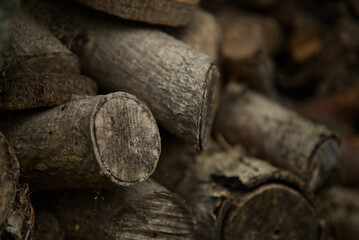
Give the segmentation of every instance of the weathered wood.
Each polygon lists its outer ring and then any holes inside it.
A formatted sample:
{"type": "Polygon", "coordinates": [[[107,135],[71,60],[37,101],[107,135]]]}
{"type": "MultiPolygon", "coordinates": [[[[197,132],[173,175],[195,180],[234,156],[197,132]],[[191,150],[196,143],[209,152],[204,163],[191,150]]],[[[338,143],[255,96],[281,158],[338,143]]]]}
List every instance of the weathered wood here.
{"type": "Polygon", "coordinates": [[[4,224],[4,231],[0,237],[2,239],[13,239],[30,240],[32,237],[35,219],[35,213],[30,201],[30,194],[29,187],[27,184],[17,185],[15,200],[13,203],[12,208],[9,212],[5,223],[4,224]]]}
{"type": "Polygon", "coordinates": [[[200,0],[74,0],[92,8],[126,19],[145,22],[153,24],[159,24],[173,26],[179,26],[188,24],[192,20],[194,12],[199,1],[200,0]]]}
{"type": "Polygon", "coordinates": [[[270,54],[274,55],[280,49],[282,38],[282,32],[277,22],[272,18],[236,11],[232,9],[223,9],[219,14],[219,21],[224,31],[221,49],[221,58],[227,70],[231,77],[247,83],[251,88],[271,96],[275,95],[274,83],[275,65],[273,60],[271,59],[270,54]]]}
{"type": "Polygon", "coordinates": [[[344,187],[336,186],[331,188],[325,192],[321,195],[328,217],[328,224],[334,238],[340,240],[355,240],[359,238],[359,193],[358,189],[342,188],[344,187]]]}
{"type": "Polygon", "coordinates": [[[218,22],[216,17],[209,13],[201,9],[196,9],[193,19],[187,26],[176,28],[171,29],[170,32],[172,35],[181,40],[195,49],[204,53],[216,60],[218,59],[219,49],[222,36],[222,30],[218,22]]]}
{"type": "Polygon", "coordinates": [[[11,114],[2,121],[2,128],[9,141],[13,145],[21,165],[21,170],[23,178],[30,182],[34,188],[73,188],[109,186],[115,183],[121,185],[130,185],[148,178],[153,172],[157,164],[160,152],[160,138],[156,122],[148,108],[135,97],[127,93],[117,92],[111,94],[85,98],[77,101],[72,101],[49,110],[41,111],[34,114],[21,115],[11,114]]]}
{"type": "Polygon", "coordinates": [[[99,86],[108,91],[124,91],[132,93],[143,100],[150,108],[157,120],[169,131],[184,139],[200,151],[205,146],[209,137],[217,102],[219,74],[213,60],[206,55],[199,52],[161,31],[128,23],[85,9],[74,9],[73,5],[69,5],[64,1],[27,1],[27,5],[40,22],[50,27],[53,32],[65,42],[71,45],[71,49],[79,55],[84,69],[88,75],[98,80],[99,86]],[[69,13],[64,16],[63,12],[69,13]]]}
{"type": "Polygon", "coordinates": [[[91,79],[79,74],[42,73],[21,73],[8,78],[0,79],[0,110],[4,111],[11,110],[25,109],[56,106],[60,105],[70,100],[73,95],[95,95],[97,92],[97,84],[91,79]]]}
{"type": "Polygon", "coordinates": [[[182,198],[172,193],[152,180],[148,180],[144,182],[127,188],[119,188],[113,191],[109,192],[102,190],[97,192],[89,190],[64,192],[49,200],[48,193],[44,193],[45,198],[41,201],[53,204],[53,211],[59,222],[59,227],[66,233],[66,239],[82,239],[91,240],[104,239],[113,240],[121,239],[125,240],[130,239],[195,239],[194,237],[196,224],[192,212],[182,198]]]}
{"type": "Polygon", "coordinates": [[[13,150],[2,133],[0,133],[0,239],[21,239],[26,240],[31,238],[32,230],[34,222],[34,212],[29,199],[28,187],[26,184],[22,185],[17,184],[20,173],[19,163],[13,150]]]}
{"type": "Polygon", "coordinates": [[[225,152],[212,142],[206,151],[198,156],[190,147],[181,142],[176,140],[164,145],[160,162],[154,177],[159,182],[169,189],[183,196],[192,207],[198,220],[198,232],[197,239],[269,239],[272,234],[277,235],[278,239],[318,239],[319,218],[315,209],[304,195],[297,191],[288,187],[283,182],[291,186],[299,186],[303,185],[295,176],[285,171],[272,166],[265,162],[246,156],[242,153],[234,150],[225,152]],[[255,223],[255,230],[254,225],[249,227],[246,223],[250,224],[255,223]],[[252,229],[249,233],[246,228],[252,229]]]}
{"type": "Polygon", "coordinates": [[[40,73],[44,72],[51,73],[80,73],[80,63],[78,57],[72,53],[47,29],[41,26],[27,13],[21,7],[12,18],[9,24],[9,44],[8,49],[4,52],[5,61],[1,67],[2,77],[9,77],[21,73],[40,73]]]}
{"type": "Polygon", "coordinates": [[[339,150],[339,141],[333,133],[324,126],[315,124],[307,120],[295,113],[283,107],[256,93],[249,90],[243,85],[231,82],[227,86],[216,120],[215,127],[230,143],[240,143],[246,146],[250,153],[268,160],[275,165],[290,171],[296,174],[306,181],[309,189],[314,190],[321,186],[327,179],[334,168],[339,150]]]}

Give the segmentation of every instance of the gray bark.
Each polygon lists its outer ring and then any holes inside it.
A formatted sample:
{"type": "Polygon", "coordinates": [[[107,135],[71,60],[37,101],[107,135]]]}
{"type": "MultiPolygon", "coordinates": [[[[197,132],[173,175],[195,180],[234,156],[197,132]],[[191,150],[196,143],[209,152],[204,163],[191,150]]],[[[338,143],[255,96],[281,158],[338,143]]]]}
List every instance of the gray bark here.
{"type": "Polygon", "coordinates": [[[153,172],[157,164],[161,149],[159,132],[155,120],[147,107],[135,97],[127,93],[118,92],[113,94],[95,96],[69,102],[49,110],[41,111],[31,114],[11,114],[2,121],[2,129],[17,153],[21,166],[22,177],[31,183],[34,188],[76,188],[106,186],[110,186],[114,183],[121,185],[130,185],[148,178],[153,172]]]}
{"type": "Polygon", "coordinates": [[[124,22],[86,9],[75,8],[65,2],[35,0],[26,2],[30,10],[42,24],[47,25],[54,34],[70,46],[73,51],[79,55],[83,67],[88,75],[98,80],[99,86],[108,91],[124,91],[132,93],[144,101],[150,108],[157,120],[169,131],[184,139],[199,150],[204,148],[209,137],[217,101],[219,75],[212,59],[161,31],[124,22]],[[63,15],[64,11],[68,15],[63,15]]]}
{"type": "Polygon", "coordinates": [[[251,153],[269,161],[278,166],[296,174],[306,181],[309,189],[314,190],[321,186],[327,179],[335,166],[339,150],[339,141],[333,133],[323,125],[314,124],[295,113],[279,105],[256,93],[249,90],[243,85],[232,82],[228,84],[216,121],[215,128],[231,143],[240,143],[246,146],[251,153]]]}

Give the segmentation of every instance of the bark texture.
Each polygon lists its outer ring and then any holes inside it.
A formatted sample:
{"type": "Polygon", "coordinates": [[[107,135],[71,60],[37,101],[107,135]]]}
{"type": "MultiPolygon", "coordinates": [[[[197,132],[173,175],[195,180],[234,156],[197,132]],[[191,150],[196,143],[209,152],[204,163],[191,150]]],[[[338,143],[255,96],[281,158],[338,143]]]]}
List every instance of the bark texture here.
{"type": "Polygon", "coordinates": [[[242,143],[254,155],[267,159],[275,165],[295,173],[307,182],[307,187],[312,190],[316,189],[322,185],[327,179],[335,166],[339,150],[339,141],[332,132],[322,125],[318,125],[311,122],[277,104],[254,92],[249,91],[245,86],[232,82],[227,86],[216,121],[215,128],[231,143],[242,143]]]}
{"type": "Polygon", "coordinates": [[[297,187],[302,185],[301,181],[292,174],[274,167],[267,163],[253,158],[247,157],[242,153],[237,151],[224,152],[219,146],[211,142],[207,150],[203,154],[198,155],[182,142],[175,140],[168,145],[164,145],[164,151],[161,156],[161,160],[154,178],[168,188],[184,197],[193,208],[198,221],[197,239],[250,239],[254,236],[258,239],[270,239],[271,234],[278,234],[279,239],[318,239],[319,216],[311,201],[298,191],[284,185],[283,183],[297,187]],[[251,223],[256,223],[256,229],[252,228],[249,234],[246,229],[251,223]],[[281,215],[277,222],[272,220],[281,215]],[[178,170],[174,173],[172,169],[178,170]]]}
{"type": "Polygon", "coordinates": [[[111,94],[85,98],[77,101],[72,101],[49,110],[23,115],[9,115],[7,119],[3,119],[2,128],[16,152],[20,161],[22,176],[36,188],[74,188],[108,186],[114,183],[121,185],[130,185],[148,178],[153,172],[157,164],[160,152],[160,138],[156,122],[148,108],[135,97],[126,93],[119,92],[111,94]]]}
{"type": "Polygon", "coordinates": [[[92,8],[126,19],[145,22],[153,24],[159,24],[173,26],[179,26],[188,24],[192,20],[194,12],[199,1],[200,0],[129,0],[74,0],[92,8]]]}
{"type": "Polygon", "coordinates": [[[335,239],[342,240],[353,240],[359,238],[359,193],[358,189],[342,188],[344,187],[336,186],[331,188],[322,194],[322,200],[326,209],[328,217],[328,224],[331,230],[332,234],[335,239]]]}
{"type": "Polygon", "coordinates": [[[19,73],[47,72],[52,73],[80,73],[80,64],[79,59],[64,46],[49,30],[44,27],[39,25],[24,9],[20,8],[12,18],[9,24],[9,45],[7,49],[4,53],[6,60],[2,66],[3,76],[10,77],[19,73]]]}
{"type": "Polygon", "coordinates": [[[17,184],[20,172],[19,163],[13,150],[2,133],[0,133],[0,239],[18,239],[27,240],[31,238],[32,230],[34,222],[34,212],[31,204],[29,198],[28,186],[26,184],[22,185],[17,184]]]}
{"type": "Polygon", "coordinates": [[[217,101],[219,74],[213,60],[206,55],[199,52],[161,31],[128,23],[85,9],[76,8],[64,2],[34,0],[26,2],[30,11],[57,36],[64,42],[71,45],[71,49],[79,55],[84,69],[91,77],[98,80],[99,86],[108,91],[124,91],[132,93],[143,100],[150,108],[156,118],[166,129],[187,141],[200,151],[205,146],[209,137],[217,101]],[[68,15],[62,15],[66,11],[68,15]]]}
{"type": "Polygon", "coordinates": [[[91,79],[79,74],[40,73],[21,73],[8,78],[0,79],[0,110],[14,110],[56,106],[60,105],[70,100],[73,95],[95,95],[97,92],[97,84],[91,79]]]}
{"type": "Polygon", "coordinates": [[[3,111],[56,106],[65,103],[71,98],[72,94],[85,95],[95,95],[97,92],[97,86],[94,81],[84,76],[80,75],[80,66],[79,59],[64,46],[49,30],[42,27],[23,9],[19,9],[10,22],[10,33],[9,46],[3,55],[5,60],[1,67],[2,74],[0,78],[0,110],[3,111]]]}
{"type": "Polygon", "coordinates": [[[171,29],[170,33],[177,38],[181,40],[193,48],[210,56],[212,59],[217,60],[218,58],[220,44],[222,37],[222,30],[215,16],[201,9],[196,9],[193,19],[188,25],[180,28],[171,29]]]}
{"type": "Polygon", "coordinates": [[[54,201],[50,200],[54,206],[53,211],[59,223],[60,228],[66,233],[66,239],[79,239],[94,240],[101,239],[110,240],[121,239],[125,240],[130,239],[194,239],[194,235],[196,223],[191,210],[180,197],[172,193],[152,180],[147,181],[130,187],[122,188],[109,192],[102,190],[99,192],[89,190],[77,191],[68,191],[63,193],[54,201]]]}

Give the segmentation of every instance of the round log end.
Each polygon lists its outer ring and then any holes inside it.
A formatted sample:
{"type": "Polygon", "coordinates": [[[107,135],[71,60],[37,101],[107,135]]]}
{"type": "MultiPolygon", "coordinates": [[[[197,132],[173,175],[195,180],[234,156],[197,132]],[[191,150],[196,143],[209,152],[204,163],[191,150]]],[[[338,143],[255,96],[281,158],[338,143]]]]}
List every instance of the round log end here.
{"type": "Polygon", "coordinates": [[[311,190],[317,189],[324,184],[324,182],[328,179],[336,164],[337,160],[340,150],[340,144],[338,139],[334,136],[330,135],[321,140],[320,142],[313,151],[311,155],[312,162],[312,166],[311,177],[308,184],[308,188],[311,190]]]}
{"type": "Polygon", "coordinates": [[[145,104],[132,95],[121,92],[105,95],[98,103],[94,109],[91,119],[91,135],[94,146],[95,155],[100,166],[104,173],[114,182],[118,184],[127,186],[146,179],[153,173],[157,165],[161,149],[159,131],[155,120],[152,114],[145,104]]]}
{"type": "Polygon", "coordinates": [[[201,110],[200,120],[199,137],[198,136],[199,141],[198,145],[200,151],[204,149],[208,142],[210,135],[218,103],[219,87],[220,79],[220,75],[216,65],[213,64],[209,69],[207,73],[206,79],[206,83],[201,110]]]}
{"type": "Polygon", "coordinates": [[[283,185],[275,184],[268,184],[257,189],[241,200],[238,206],[234,207],[228,214],[224,227],[224,239],[237,239],[244,240],[255,239],[259,240],[264,239],[295,239],[320,240],[320,224],[315,209],[306,198],[296,191],[283,185]]]}
{"type": "Polygon", "coordinates": [[[118,232],[122,239],[175,239],[194,239],[196,222],[191,211],[180,197],[166,192],[155,192],[155,193],[136,199],[127,204],[117,215],[118,219],[114,219],[113,224],[110,228],[112,232],[118,232]]]}

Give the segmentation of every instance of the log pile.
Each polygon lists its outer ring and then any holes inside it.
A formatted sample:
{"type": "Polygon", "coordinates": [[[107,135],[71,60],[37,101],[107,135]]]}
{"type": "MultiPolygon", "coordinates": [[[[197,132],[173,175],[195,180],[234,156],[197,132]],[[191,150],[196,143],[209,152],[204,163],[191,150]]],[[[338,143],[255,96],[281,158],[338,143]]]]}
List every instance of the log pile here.
{"type": "Polygon", "coordinates": [[[262,239],[350,240],[358,238],[359,220],[359,174],[359,70],[359,5],[352,0],[324,1],[274,0],[115,0],[14,0],[0,5],[0,239],[61,239],[203,239],[207,240],[262,239]]]}

